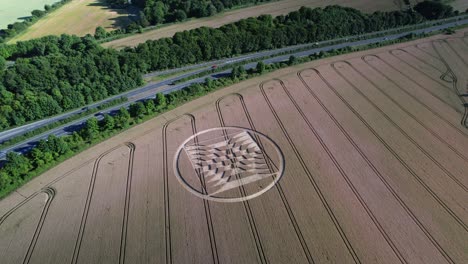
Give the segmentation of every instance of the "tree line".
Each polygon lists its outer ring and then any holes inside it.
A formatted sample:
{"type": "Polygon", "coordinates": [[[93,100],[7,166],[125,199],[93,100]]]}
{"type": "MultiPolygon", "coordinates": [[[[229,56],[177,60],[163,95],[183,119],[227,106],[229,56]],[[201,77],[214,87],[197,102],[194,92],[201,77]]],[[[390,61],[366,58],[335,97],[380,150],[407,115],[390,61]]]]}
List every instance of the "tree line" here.
{"type": "MultiPolygon", "coordinates": [[[[295,64],[356,51],[368,48],[382,46],[381,42],[361,47],[350,47],[313,54],[308,57],[298,58],[292,56],[285,62],[280,62],[269,64],[258,62],[255,68],[247,70],[241,65],[233,67],[229,76],[214,80],[208,78],[202,83],[195,83],[183,89],[166,94],[158,93],[154,98],[141,101],[131,104],[129,109],[122,108],[110,115],[106,113],[101,121],[94,117],[87,120],[85,124],[77,131],[70,135],[59,137],[49,136],[47,140],[42,140],[25,155],[19,155],[13,152],[7,153],[6,162],[0,170],[0,198],[12,191],[32,178],[62,161],[85,149],[89,146],[105,139],[135,124],[140,123],[161,113],[172,109],[184,103],[223,87],[281,68],[287,67],[295,64]]],[[[393,40],[388,43],[397,43],[405,40],[405,37],[399,40],[393,40]]]]}
{"type": "MultiPolygon", "coordinates": [[[[134,48],[128,48],[121,51],[101,48],[92,36],[79,37],[66,35],[58,36],[51,36],[10,45],[0,44],[0,56],[10,60],[15,60],[15,64],[9,67],[0,64],[0,130],[47,117],[88,104],[142,85],[142,74],[151,71],[180,67],[184,65],[239,55],[245,53],[283,47],[296,44],[309,43],[419,23],[432,18],[413,10],[385,12],[376,12],[372,14],[366,14],[351,8],[336,6],[331,6],[324,8],[302,8],[287,15],[275,17],[264,15],[257,18],[248,18],[216,29],[204,27],[177,33],[171,38],[165,38],[143,43],[134,48]]],[[[455,14],[444,11],[443,16],[449,16],[455,14]]]]}
{"type": "Polygon", "coordinates": [[[154,70],[179,67],[183,65],[228,57],[251,52],[325,40],[388,29],[401,26],[419,23],[426,19],[418,13],[410,11],[377,12],[373,14],[366,14],[355,9],[337,6],[327,6],[329,7],[312,9],[304,7],[285,16],[273,17],[269,15],[263,15],[257,18],[248,18],[216,29],[204,27],[177,33],[171,38],[148,41],[139,45],[135,48],[127,48],[123,52],[129,54],[136,54],[142,61],[143,70],[154,70]]]}
{"type": "Polygon", "coordinates": [[[81,38],[74,36],[63,35],[59,37],[52,36],[19,43],[15,45],[0,47],[0,53],[6,53],[9,59],[15,59],[15,64],[5,69],[0,71],[0,130],[48,117],[92,103],[139,86],[143,84],[141,72],[138,68],[137,61],[132,62],[132,57],[112,49],[104,49],[92,38],[81,38]]]}
{"type": "MultiPolygon", "coordinates": [[[[272,0],[133,0],[131,3],[141,8],[142,12],[140,14],[140,24],[144,27],[151,25],[156,25],[171,22],[182,21],[188,18],[194,17],[198,18],[212,16],[226,9],[231,9],[231,8],[247,4],[271,1],[272,0]]],[[[114,6],[123,6],[129,2],[125,0],[107,0],[108,3],[114,6]]]]}

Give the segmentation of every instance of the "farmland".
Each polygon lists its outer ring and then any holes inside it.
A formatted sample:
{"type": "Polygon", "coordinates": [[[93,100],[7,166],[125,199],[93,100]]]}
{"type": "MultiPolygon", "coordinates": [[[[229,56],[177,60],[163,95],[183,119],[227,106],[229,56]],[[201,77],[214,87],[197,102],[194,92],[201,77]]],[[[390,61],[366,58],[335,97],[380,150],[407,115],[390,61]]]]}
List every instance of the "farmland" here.
{"type": "Polygon", "coordinates": [[[49,35],[72,34],[83,36],[87,34],[94,34],[96,27],[101,26],[108,30],[111,30],[128,25],[130,22],[127,11],[122,9],[112,9],[106,6],[106,4],[99,0],[75,0],[42,18],[21,34],[9,41],[13,43],[49,35]]]}
{"type": "Polygon", "coordinates": [[[44,10],[44,5],[49,4],[49,5],[58,1],[56,0],[28,0],[22,1],[20,5],[18,2],[7,0],[0,0],[0,28],[6,28],[8,24],[11,24],[17,21],[19,18],[31,16],[31,11],[37,9],[44,10]]]}
{"type": "Polygon", "coordinates": [[[324,7],[333,4],[351,7],[366,12],[398,10],[402,7],[402,1],[392,1],[380,0],[376,1],[370,0],[361,0],[357,1],[341,0],[281,0],[270,3],[229,11],[212,17],[197,19],[193,19],[186,22],[179,23],[152,30],[136,35],[104,43],[103,46],[107,47],[120,48],[128,46],[135,46],[148,40],[153,40],[168,37],[172,37],[175,33],[202,27],[212,27],[217,28],[222,26],[245,18],[259,16],[265,14],[269,14],[275,16],[287,14],[298,9],[303,6],[312,8],[319,7],[324,7]]]}
{"type": "MultiPolygon", "coordinates": [[[[460,32],[452,36],[437,36],[412,42],[330,58],[288,68],[240,83],[186,104],[125,132],[82,153],[33,180],[0,202],[0,256],[3,263],[173,263],[463,263],[468,262],[467,209],[468,130],[461,124],[466,118],[465,100],[458,95],[466,93],[468,62],[468,38],[460,32]],[[190,148],[181,154],[179,145],[198,144],[201,152],[208,151],[204,142],[219,137],[234,142],[229,126],[252,135],[247,148],[240,147],[243,157],[249,155],[266,162],[262,170],[283,172],[274,186],[256,198],[234,203],[226,203],[200,198],[187,189],[189,185],[206,197],[217,187],[209,176],[189,162],[190,148]],[[201,132],[217,127],[225,127],[208,137],[201,132]],[[260,148],[265,158],[255,156],[259,150],[251,151],[252,144],[260,148]],[[284,173],[280,168],[283,161],[284,173]]],[[[268,183],[264,180],[232,188],[225,195],[244,197],[265,189],[268,183]]]]}

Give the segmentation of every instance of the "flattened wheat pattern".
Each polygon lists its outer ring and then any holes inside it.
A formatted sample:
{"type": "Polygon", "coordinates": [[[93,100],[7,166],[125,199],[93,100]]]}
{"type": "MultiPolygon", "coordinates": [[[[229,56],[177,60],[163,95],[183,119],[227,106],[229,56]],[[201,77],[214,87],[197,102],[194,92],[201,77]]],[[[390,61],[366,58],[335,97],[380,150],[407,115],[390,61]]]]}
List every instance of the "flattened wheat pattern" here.
{"type": "Polygon", "coordinates": [[[265,158],[266,156],[257,143],[247,131],[236,133],[224,137],[216,138],[194,144],[183,146],[191,162],[194,169],[201,171],[206,179],[206,184],[216,191],[210,193],[211,196],[251,183],[261,180],[268,177],[277,177],[278,172],[272,173],[268,167],[265,158]]]}

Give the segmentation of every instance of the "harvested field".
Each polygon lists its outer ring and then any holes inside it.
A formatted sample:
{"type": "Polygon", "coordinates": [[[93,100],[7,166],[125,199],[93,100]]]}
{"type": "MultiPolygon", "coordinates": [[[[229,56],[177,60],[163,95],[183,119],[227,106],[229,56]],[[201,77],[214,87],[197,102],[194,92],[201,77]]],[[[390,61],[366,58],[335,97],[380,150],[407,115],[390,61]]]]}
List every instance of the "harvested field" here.
{"type": "Polygon", "coordinates": [[[301,0],[278,0],[280,1],[225,12],[215,16],[207,18],[195,19],[185,22],[163,27],[158,29],[152,30],[132,36],[101,44],[106,47],[119,48],[130,46],[135,46],[148,40],[154,40],[166,37],[172,37],[175,33],[202,27],[209,27],[218,28],[224,25],[250,17],[255,17],[265,14],[269,14],[275,16],[286,14],[296,10],[303,6],[314,8],[317,7],[324,7],[330,5],[340,5],[355,8],[367,12],[396,10],[401,9],[403,0],[389,1],[391,0],[301,0]]]}
{"type": "Polygon", "coordinates": [[[468,221],[468,132],[466,120],[465,98],[458,96],[467,92],[468,38],[461,31],[455,36],[438,36],[393,46],[330,58],[288,68],[240,83],[189,103],[121,134],[67,161],[35,179],[0,203],[0,256],[3,263],[158,263],[468,263],[468,221]]]}
{"type": "Polygon", "coordinates": [[[132,21],[128,18],[129,12],[123,9],[113,9],[108,7],[103,0],[75,0],[63,6],[42,18],[37,22],[31,26],[23,33],[10,40],[9,43],[14,43],[18,41],[23,41],[48,35],[57,35],[66,34],[82,36],[95,33],[95,29],[100,26],[110,31],[127,25],[132,21]]]}

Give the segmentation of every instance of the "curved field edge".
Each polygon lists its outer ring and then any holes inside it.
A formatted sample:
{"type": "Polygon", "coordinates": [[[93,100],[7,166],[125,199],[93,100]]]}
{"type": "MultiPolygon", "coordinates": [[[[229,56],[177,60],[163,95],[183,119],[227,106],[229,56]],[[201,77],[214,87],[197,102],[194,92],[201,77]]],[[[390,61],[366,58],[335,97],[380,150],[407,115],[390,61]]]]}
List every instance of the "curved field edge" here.
{"type": "MultiPolygon", "coordinates": [[[[165,122],[176,117],[211,104],[213,100],[228,94],[241,91],[246,91],[253,87],[257,87],[258,83],[275,78],[282,78],[289,75],[293,75],[300,70],[311,68],[337,61],[353,58],[360,58],[365,55],[378,53],[411,46],[446,37],[443,35],[435,35],[431,37],[384,47],[356,52],[313,61],[285,68],[243,81],[227,87],[220,89],[163,113],[145,122],[120,131],[104,141],[90,145],[88,148],[73,156],[56,163],[57,165],[37,176],[17,190],[23,196],[28,196],[44,186],[49,182],[61,176],[72,168],[79,166],[84,163],[94,159],[101,153],[124,142],[128,142],[157,128],[162,128],[165,122]]],[[[9,197],[7,196],[0,200],[0,209],[2,208],[1,202],[9,197]]],[[[468,29],[458,31],[463,35],[464,32],[468,32],[468,29]]],[[[14,192],[9,195],[15,195],[14,192]]]]}
{"type": "MultiPolygon", "coordinates": [[[[393,49],[413,47],[421,43],[431,43],[441,38],[456,38],[438,35],[433,37],[386,47],[334,57],[286,68],[230,86],[190,102],[114,137],[67,161],[25,185],[20,192],[27,196],[61,179],[64,186],[75,186],[67,179],[63,178],[71,168],[80,168],[88,159],[99,165],[102,156],[125,142],[135,142],[135,166],[130,162],[127,168],[134,168],[134,175],[127,174],[125,163],[134,156],[116,154],[101,164],[108,167],[102,178],[110,179],[121,173],[120,189],[104,192],[98,201],[125,196],[125,202],[114,201],[90,212],[106,212],[108,205],[123,208],[118,220],[109,220],[109,215],[102,214],[109,224],[123,227],[107,234],[97,227],[94,234],[105,241],[115,241],[108,246],[82,235],[77,240],[99,248],[113,248],[111,255],[82,252],[84,257],[119,258],[119,263],[149,256],[181,263],[191,260],[217,263],[233,257],[240,259],[256,253],[253,246],[243,247],[249,242],[257,244],[258,262],[271,258],[284,259],[290,254],[295,254],[300,263],[332,259],[344,262],[368,262],[377,256],[385,263],[413,262],[421,257],[426,262],[464,263],[468,255],[463,249],[467,239],[466,235],[468,217],[461,204],[456,204],[467,195],[446,176],[424,167],[436,164],[422,161],[426,153],[415,151],[404,153],[407,147],[415,147],[417,143],[401,144],[406,137],[401,133],[387,134],[386,130],[395,130],[404,119],[426,117],[440,124],[441,120],[432,115],[420,114],[413,116],[387,111],[389,118],[369,118],[368,113],[380,116],[379,111],[365,111],[362,99],[375,92],[366,92],[364,97],[344,88],[358,80],[353,78],[347,82],[336,75],[336,70],[345,72],[348,77],[355,70],[331,66],[340,61],[350,61],[364,69],[371,69],[361,62],[363,56],[370,54],[387,54],[393,49]],[[257,129],[272,138],[285,152],[289,168],[278,185],[278,193],[272,191],[250,201],[245,210],[244,220],[249,220],[250,228],[237,229],[226,222],[235,214],[232,207],[199,199],[180,187],[169,164],[176,147],[188,136],[202,130],[222,125],[235,125],[257,129]],[[246,231],[245,242],[237,245],[231,236],[223,236],[223,232],[246,231]],[[256,206],[272,206],[274,193],[283,200],[270,210],[255,210],[256,206]],[[379,125],[382,119],[399,119],[394,125],[379,125]],[[233,95],[243,100],[218,102],[233,95]],[[275,223],[283,220],[286,224],[280,229],[272,228],[275,223]],[[234,110],[245,106],[243,114],[230,111],[229,104],[234,110]],[[198,248],[184,241],[203,241],[198,248]],[[155,229],[160,236],[144,234],[155,229]],[[271,221],[268,212],[275,212],[275,221],[271,221]],[[133,221],[127,221],[128,209],[133,210],[130,216],[133,221]],[[296,247],[291,243],[284,243],[284,238],[296,242],[296,247]],[[135,189],[129,193],[133,176],[135,189]],[[279,234],[282,230],[290,231],[284,237],[279,234]],[[127,222],[130,226],[127,240],[127,222]],[[168,125],[171,133],[165,134],[168,125]],[[391,137],[399,138],[393,143],[391,137]]],[[[99,218],[93,222],[84,209],[82,223],[91,226],[107,222],[99,218]]],[[[86,204],[92,204],[92,192],[82,191],[80,195],[88,198],[86,204]]],[[[430,137],[429,128],[417,127],[423,131],[420,138],[430,137]]],[[[438,133],[456,134],[453,129],[443,127],[438,133]]],[[[394,104],[389,100],[371,100],[379,104],[394,104]]],[[[466,133],[459,143],[465,147],[468,143],[466,133]]],[[[395,80],[404,79],[400,74],[392,75],[395,80]]],[[[410,97],[404,97],[402,101],[414,102],[410,97]]],[[[42,244],[48,252],[53,246],[42,244]]],[[[460,163],[460,167],[467,168],[468,163],[460,163]]],[[[58,187],[57,194],[66,194],[58,187]]],[[[255,263],[256,256],[252,256],[250,263],[255,263]]],[[[92,191],[94,183],[87,181],[92,191]]],[[[72,264],[79,258],[74,254],[72,264]]],[[[0,202],[0,210],[7,206],[0,202]]],[[[454,172],[458,170],[453,167],[447,167],[454,172]]],[[[455,115],[449,109],[443,111],[455,115]]],[[[429,150],[433,146],[421,146],[429,150]]]]}

